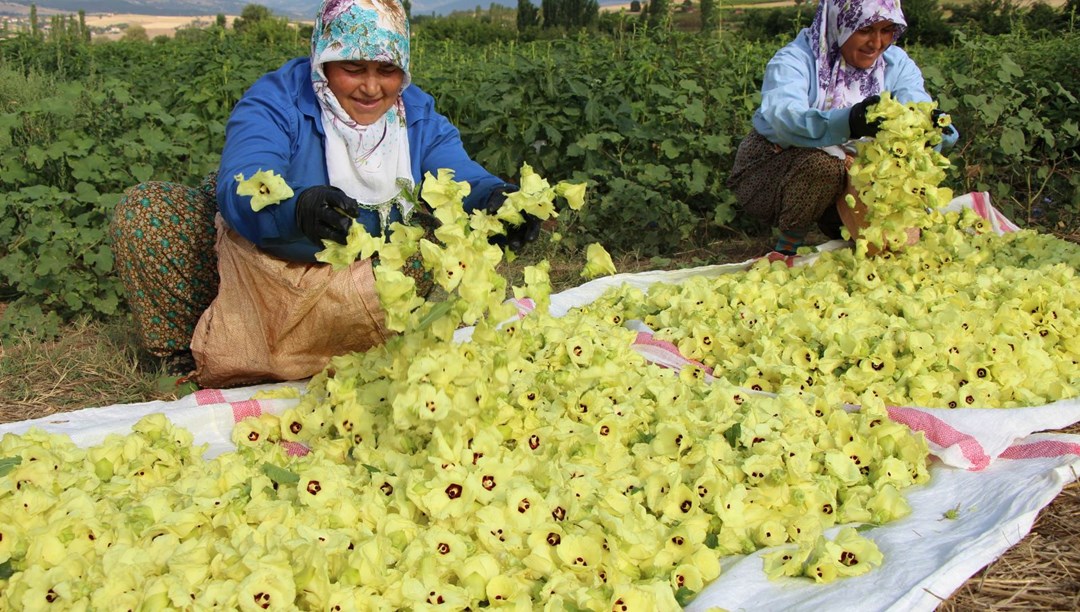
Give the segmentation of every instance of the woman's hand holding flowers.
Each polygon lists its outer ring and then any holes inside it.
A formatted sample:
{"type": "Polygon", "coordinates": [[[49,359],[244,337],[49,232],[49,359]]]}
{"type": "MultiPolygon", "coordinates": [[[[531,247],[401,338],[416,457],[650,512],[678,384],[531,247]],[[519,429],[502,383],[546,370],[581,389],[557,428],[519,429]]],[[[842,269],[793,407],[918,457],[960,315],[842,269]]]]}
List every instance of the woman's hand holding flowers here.
{"type": "Polygon", "coordinates": [[[849,117],[849,127],[850,137],[854,139],[866,137],[874,137],[877,133],[880,127],[881,119],[868,122],[866,116],[868,107],[875,105],[880,101],[880,96],[876,94],[866,98],[852,106],[849,117]]]}
{"type": "Polygon", "coordinates": [[[339,188],[327,185],[309,187],[298,196],[295,215],[297,225],[302,233],[317,245],[321,245],[323,240],[330,240],[342,244],[346,243],[350,226],[359,213],[359,207],[356,201],[339,188]]]}
{"type": "MultiPolygon", "coordinates": [[[[526,244],[534,241],[538,238],[541,227],[541,220],[536,216],[526,212],[522,212],[523,223],[518,224],[508,221],[504,222],[505,233],[493,235],[490,240],[491,244],[498,246],[505,246],[514,251],[518,251],[526,244]]],[[[495,215],[506,201],[508,195],[519,190],[515,187],[507,186],[493,191],[485,204],[484,209],[490,214],[495,215]]]]}

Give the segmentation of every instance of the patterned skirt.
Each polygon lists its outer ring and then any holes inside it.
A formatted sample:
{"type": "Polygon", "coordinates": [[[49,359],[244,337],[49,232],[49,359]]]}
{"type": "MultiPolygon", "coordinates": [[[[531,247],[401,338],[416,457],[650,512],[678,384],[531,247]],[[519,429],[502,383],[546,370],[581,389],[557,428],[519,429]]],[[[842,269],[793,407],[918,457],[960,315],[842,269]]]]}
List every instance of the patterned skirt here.
{"type": "Polygon", "coordinates": [[[847,175],[843,160],[817,148],[790,147],[786,149],[772,143],[753,129],[740,144],[727,185],[734,191],[737,203],[746,214],[780,230],[793,231],[808,229],[816,223],[824,234],[831,238],[839,237],[840,222],[835,203],[846,187],[847,175]]]}
{"type": "MultiPolygon", "coordinates": [[[[133,316],[141,346],[154,356],[169,357],[189,350],[196,324],[218,294],[219,283],[218,258],[215,248],[216,241],[215,216],[218,211],[215,171],[196,188],[168,182],[148,182],[139,184],[127,190],[117,205],[112,218],[110,230],[115,261],[133,316]]],[[[417,253],[406,260],[403,272],[414,279],[419,294],[427,298],[434,286],[433,275],[422,265],[421,256],[417,253]]],[[[439,223],[432,215],[416,212],[410,222],[424,228],[426,239],[434,241],[434,232],[439,223]]],[[[378,266],[377,255],[371,265],[378,266]]]]}
{"type": "Polygon", "coordinates": [[[165,357],[188,349],[196,323],[218,293],[217,255],[214,249],[216,237],[214,217],[217,212],[215,171],[196,188],[168,182],[148,182],[139,184],[127,190],[116,206],[110,226],[114,257],[142,346],[152,355],[165,357]]]}

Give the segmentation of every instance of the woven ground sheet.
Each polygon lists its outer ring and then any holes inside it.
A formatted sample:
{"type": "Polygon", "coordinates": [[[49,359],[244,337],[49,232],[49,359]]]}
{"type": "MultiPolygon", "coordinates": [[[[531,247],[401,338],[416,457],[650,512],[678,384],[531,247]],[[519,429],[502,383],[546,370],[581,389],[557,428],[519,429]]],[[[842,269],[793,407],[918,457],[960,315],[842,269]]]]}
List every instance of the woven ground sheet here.
{"type": "MultiPolygon", "coordinates": [[[[760,554],[725,559],[723,573],[689,605],[688,610],[705,610],[714,605],[725,609],[786,610],[856,609],[861,610],[931,610],[976,572],[1027,535],[1039,510],[1049,504],[1062,488],[1080,475],[1080,436],[1034,432],[1058,429],[1080,421],[1080,398],[1047,405],[1008,410],[953,410],[916,407],[890,407],[891,417],[927,434],[934,457],[929,484],[904,490],[914,512],[900,521],[862,532],[877,543],[886,557],[883,566],[863,576],[819,586],[803,579],[768,580],[763,573],[760,554]],[[944,517],[955,510],[955,518],[944,517]]],[[[288,385],[303,389],[303,382],[222,390],[205,389],[176,401],[106,406],[53,415],[35,420],[0,425],[0,433],[23,432],[33,426],[69,436],[82,447],[99,442],[109,433],[125,433],[143,415],[164,411],[174,423],[193,432],[196,444],[208,444],[208,457],[231,450],[230,431],[237,420],[265,412],[280,413],[297,400],[252,400],[254,392],[288,385]]],[[[682,270],[618,275],[600,279],[552,296],[551,312],[557,315],[594,300],[608,288],[625,282],[643,288],[655,282],[677,283],[693,276],[725,274],[745,269],[753,262],[682,270]]],[[[670,344],[654,339],[648,329],[639,326],[635,348],[650,361],[673,369],[689,362],[670,344]]],[[[518,309],[526,317],[530,304],[522,301],[518,309]]],[[[467,341],[470,329],[460,330],[459,340],[467,341]]],[[[829,243],[823,249],[841,246],[829,243]]]]}

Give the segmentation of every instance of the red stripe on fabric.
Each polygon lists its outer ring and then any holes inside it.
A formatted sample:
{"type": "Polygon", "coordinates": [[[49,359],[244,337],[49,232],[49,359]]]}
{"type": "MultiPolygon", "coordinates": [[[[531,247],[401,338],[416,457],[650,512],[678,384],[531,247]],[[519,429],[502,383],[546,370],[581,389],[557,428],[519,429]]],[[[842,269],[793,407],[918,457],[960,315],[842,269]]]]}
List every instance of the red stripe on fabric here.
{"type": "Polygon", "coordinates": [[[991,459],[986,453],[977,439],[967,434],[960,432],[944,421],[925,412],[910,408],[889,406],[887,410],[891,419],[895,421],[906,425],[913,430],[923,432],[929,441],[941,448],[956,446],[971,465],[968,469],[972,471],[982,470],[989,465],[991,459]]]}
{"type": "Polygon", "coordinates": [[[194,393],[197,404],[201,406],[204,405],[224,403],[225,401],[224,395],[220,389],[200,389],[194,393]]]}
{"type": "Polygon", "coordinates": [[[258,400],[245,400],[247,401],[234,402],[230,403],[233,412],[234,422],[239,422],[247,417],[256,417],[261,415],[261,406],[258,400]]]}
{"type": "Polygon", "coordinates": [[[981,217],[986,218],[982,211],[986,209],[986,201],[982,191],[971,191],[971,209],[981,217]]]}
{"type": "Polygon", "coordinates": [[[979,216],[990,221],[987,211],[987,204],[983,192],[972,192],[972,208],[979,216]]]}
{"type": "Polygon", "coordinates": [[[994,214],[1002,231],[1006,233],[1018,230],[1018,226],[1015,224],[1003,214],[996,210],[995,209],[994,214]]]}
{"type": "Polygon", "coordinates": [[[301,443],[288,441],[281,441],[280,443],[285,449],[287,453],[292,456],[306,456],[311,450],[305,445],[301,443]]]}
{"type": "Polygon", "coordinates": [[[663,352],[671,355],[674,360],[692,364],[702,369],[711,375],[712,369],[699,362],[689,359],[682,355],[676,346],[669,342],[656,339],[651,333],[645,332],[638,332],[637,336],[634,342],[635,345],[643,345],[656,348],[663,352]]]}
{"type": "Polygon", "coordinates": [[[1011,459],[1026,459],[1052,457],[1058,457],[1068,455],[1080,455],[1080,443],[1075,443],[1050,440],[1044,440],[1031,443],[1011,446],[1000,454],[1000,458],[1011,459]]]}

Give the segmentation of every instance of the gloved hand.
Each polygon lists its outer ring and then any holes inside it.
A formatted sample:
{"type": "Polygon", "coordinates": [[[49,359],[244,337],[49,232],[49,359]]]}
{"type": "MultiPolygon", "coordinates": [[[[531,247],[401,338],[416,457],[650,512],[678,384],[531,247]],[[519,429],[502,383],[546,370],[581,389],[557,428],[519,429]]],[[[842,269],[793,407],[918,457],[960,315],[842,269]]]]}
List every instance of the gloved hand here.
{"type": "Polygon", "coordinates": [[[955,130],[952,125],[951,118],[949,115],[940,109],[936,108],[931,111],[931,119],[935,126],[937,126],[945,136],[955,133],[955,130]]]}
{"type": "Polygon", "coordinates": [[[941,132],[942,136],[942,141],[934,148],[942,152],[945,152],[952,148],[957,142],[959,135],[957,130],[952,124],[951,117],[942,110],[936,108],[931,111],[931,119],[934,124],[941,132]]]}
{"type": "Polygon", "coordinates": [[[854,139],[858,138],[875,136],[880,128],[881,118],[876,119],[872,122],[868,123],[866,117],[867,107],[877,104],[880,100],[880,96],[876,94],[867,97],[851,107],[849,118],[849,127],[850,137],[854,139]]]}
{"type": "MultiPolygon", "coordinates": [[[[541,220],[537,217],[528,213],[522,212],[524,223],[517,225],[505,225],[505,233],[493,236],[489,239],[490,243],[499,246],[505,246],[514,251],[520,250],[524,245],[537,239],[541,228],[541,220]]],[[[494,215],[504,203],[508,194],[513,192],[517,188],[506,187],[493,190],[484,207],[488,213],[494,215]]]]}
{"type": "Polygon", "coordinates": [[[321,245],[324,238],[345,245],[350,226],[359,213],[359,207],[356,201],[337,187],[323,185],[311,187],[301,192],[297,199],[295,216],[298,227],[305,236],[317,245],[321,245]]]}

